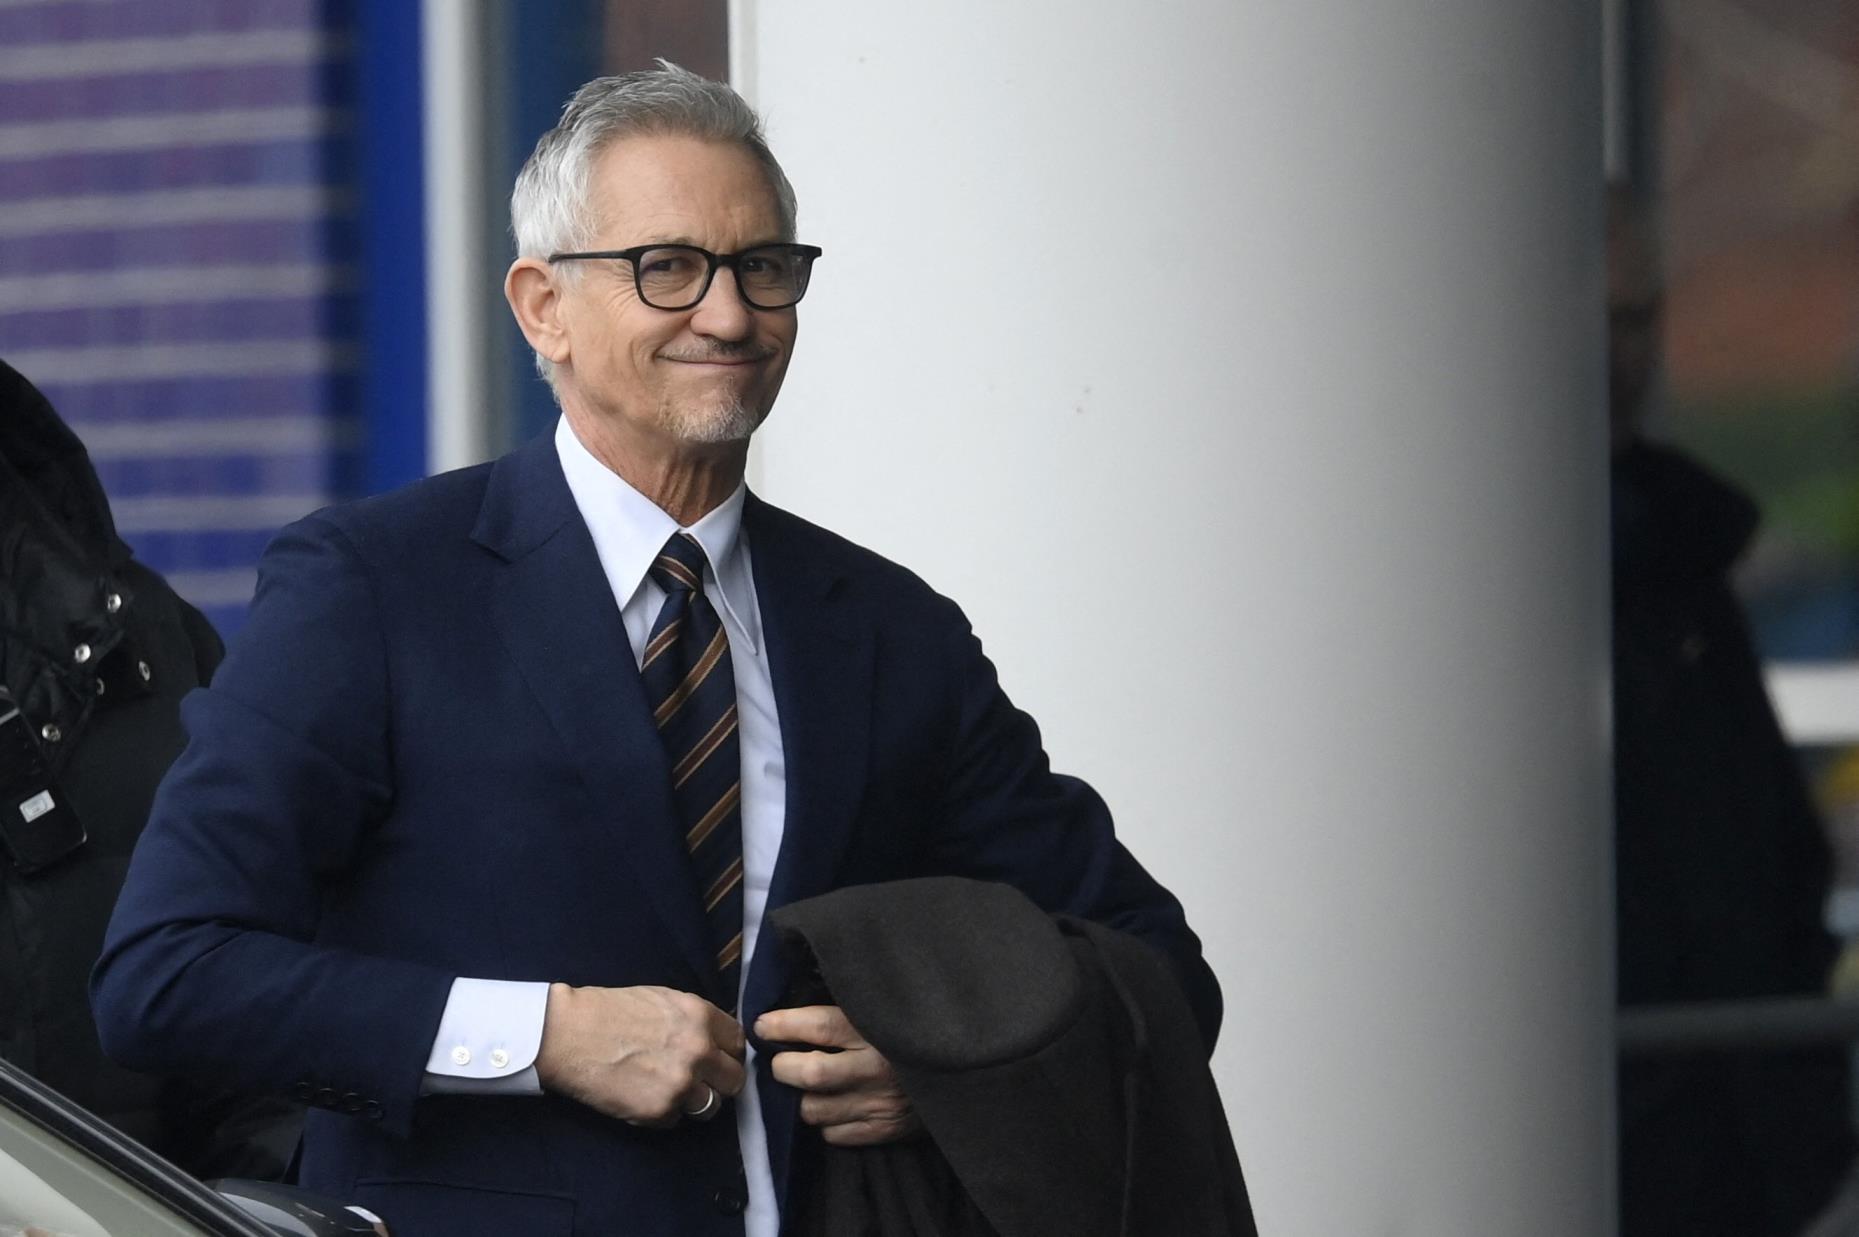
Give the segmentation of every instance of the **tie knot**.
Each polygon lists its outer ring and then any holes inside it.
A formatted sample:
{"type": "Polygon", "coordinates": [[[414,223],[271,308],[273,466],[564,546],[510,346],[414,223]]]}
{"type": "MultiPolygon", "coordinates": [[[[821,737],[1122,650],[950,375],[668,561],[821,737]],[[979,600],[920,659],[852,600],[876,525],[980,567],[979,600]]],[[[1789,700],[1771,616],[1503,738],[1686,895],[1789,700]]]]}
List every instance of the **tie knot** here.
{"type": "Polygon", "coordinates": [[[650,568],[650,574],[656,583],[668,593],[679,592],[702,592],[703,574],[707,559],[701,545],[687,533],[677,532],[670,537],[650,568]]]}

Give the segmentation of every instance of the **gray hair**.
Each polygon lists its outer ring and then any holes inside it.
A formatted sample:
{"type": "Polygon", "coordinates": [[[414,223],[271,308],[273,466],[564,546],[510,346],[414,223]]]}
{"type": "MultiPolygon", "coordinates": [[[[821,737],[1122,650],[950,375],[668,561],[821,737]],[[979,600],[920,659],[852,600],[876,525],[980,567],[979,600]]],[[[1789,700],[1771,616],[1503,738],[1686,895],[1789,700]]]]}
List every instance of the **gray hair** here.
{"type": "MultiPolygon", "coordinates": [[[[589,248],[601,222],[590,208],[589,187],[595,158],[613,141],[635,135],[679,135],[740,144],[763,166],[777,205],[784,240],[795,238],[796,200],[792,186],[767,145],[756,112],[732,89],[660,58],[659,68],[594,79],[581,87],[568,102],[557,125],[542,136],[517,177],[510,201],[511,226],[518,256],[545,259],[552,253],[589,248]]],[[[553,366],[538,354],[538,371],[553,385],[553,366]]],[[[576,274],[570,265],[561,269],[561,276],[572,281],[576,274]]]]}

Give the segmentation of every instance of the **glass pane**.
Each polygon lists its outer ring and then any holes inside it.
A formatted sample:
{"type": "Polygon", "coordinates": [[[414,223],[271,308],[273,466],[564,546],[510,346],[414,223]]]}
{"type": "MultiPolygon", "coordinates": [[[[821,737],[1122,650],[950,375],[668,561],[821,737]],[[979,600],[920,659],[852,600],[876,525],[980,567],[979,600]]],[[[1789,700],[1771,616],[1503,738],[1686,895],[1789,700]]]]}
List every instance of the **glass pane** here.
{"type": "MultiPolygon", "coordinates": [[[[380,247],[364,243],[388,190],[407,203],[404,187],[363,183],[360,157],[381,131],[357,110],[388,94],[406,94],[407,60],[380,55],[381,71],[367,67],[374,17],[419,6],[295,2],[263,6],[262,21],[244,4],[64,2],[0,3],[0,42],[13,66],[43,61],[62,70],[8,76],[0,114],[13,146],[0,179],[0,355],[38,385],[87,446],[123,537],[228,636],[243,623],[262,549],[281,524],[358,491],[375,449],[355,415],[374,377],[364,372],[363,320],[399,322],[403,316],[363,311],[364,300],[407,279],[372,284],[363,269],[380,247]],[[216,136],[197,117],[235,117],[290,118],[277,132],[216,136]],[[262,47],[269,48],[257,66],[215,61],[203,48],[262,47]],[[157,72],[118,51],[128,34],[160,57],[157,72]],[[382,79],[371,91],[361,81],[373,71],[382,79]]],[[[381,357],[405,371],[406,343],[381,357]]],[[[394,179],[419,184],[396,165],[394,179]]]]}
{"type": "Polygon", "coordinates": [[[1663,100],[1658,139],[1668,299],[1665,342],[1669,434],[1753,496],[1764,511],[1764,529],[1742,566],[1741,581],[1764,654],[1787,659],[1844,659],[1859,656],[1859,262],[1859,133],[1849,101],[1859,89],[1859,6],[1837,0],[1703,0],[1658,6],[1663,100]]]}
{"type": "Polygon", "coordinates": [[[182,1218],[102,1164],[7,1108],[0,1107],[0,1233],[8,1237],[35,1227],[58,1237],[211,1237],[210,1232],[182,1218]]]}

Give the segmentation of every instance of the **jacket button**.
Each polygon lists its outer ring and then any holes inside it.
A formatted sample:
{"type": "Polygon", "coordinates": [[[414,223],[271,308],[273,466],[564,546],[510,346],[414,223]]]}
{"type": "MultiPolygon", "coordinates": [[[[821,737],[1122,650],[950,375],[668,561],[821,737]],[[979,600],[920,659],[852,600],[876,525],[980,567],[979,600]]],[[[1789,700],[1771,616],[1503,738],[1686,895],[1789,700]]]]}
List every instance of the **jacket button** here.
{"type": "Polygon", "coordinates": [[[106,680],[99,678],[94,681],[94,689],[96,694],[100,696],[105,694],[107,689],[106,680]]]}
{"type": "Polygon", "coordinates": [[[381,1121],[385,1115],[383,1106],[377,1101],[367,1100],[363,1105],[361,1112],[366,1119],[374,1121],[381,1121]]]}
{"type": "Polygon", "coordinates": [[[337,1100],[337,1094],[331,1087],[321,1087],[316,1090],[313,1101],[317,1105],[326,1108],[333,1108],[337,1100]]]}
{"type": "Polygon", "coordinates": [[[79,643],[74,650],[73,659],[78,664],[84,664],[90,660],[92,653],[91,646],[86,643],[79,643]]]}
{"type": "Polygon", "coordinates": [[[312,1100],[316,1090],[308,1081],[300,1081],[292,1086],[291,1093],[295,1098],[306,1103],[312,1100]]]}
{"type": "Polygon", "coordinates": [[[746,1192],[741,1186],[726,1186],[717,1188],[712,1194],[712,1205],[720,1212],[727,1215],[736,1215],[742,1213],[746,1208],[747,1203],[746,1192]]]}
{"type": "Polygon", "coordinates": [[[46,723],[41,729],[41,735],[44,741],[51,743],[56,743],[62,740],[62,731],[56,724],[46,723]]]}
{"type": "Polygon", "coordinates": [[[105,608],[107,613],[114,614],[121,609],[123,602],[120,593],[111,592],[105,599],[105,608]]]}
{"type": "Polygon", "coordinates": [[[151,681],[152,675],[152,670],[149,664],[146,660],[139,660],[137,664],[137,672],[144,683],[151,681]]]}
{"type": "Polygon", "coordinates": [[[359,1094],[353,1092],[343,1093],[339,1101],[339,1107],[342,1112],[350,1114],[359,1113],[363,1107],[363,1102],[359,1094]]]}

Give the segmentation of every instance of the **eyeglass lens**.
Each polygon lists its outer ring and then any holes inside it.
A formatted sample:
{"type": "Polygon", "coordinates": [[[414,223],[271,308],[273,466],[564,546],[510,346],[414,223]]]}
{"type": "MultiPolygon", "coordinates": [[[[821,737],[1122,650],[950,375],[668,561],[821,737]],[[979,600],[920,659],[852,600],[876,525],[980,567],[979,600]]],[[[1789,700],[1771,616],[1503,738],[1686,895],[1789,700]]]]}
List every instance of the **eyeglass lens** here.
{"type": "MultiPolygon", "coordinates": [[[[698,302],[705,294],[711,267],[704,250],[685,246],[663,246],[645,251],[637,258],[637,285],[646,304],[661,309],[685,309],[698,302]]],[[[807,257],[779,244],[742,251],[735,265],[739,292],[750,305],[765,309],[784,308],[797,302],[806,291],[811,263],[807,257]]]]}

